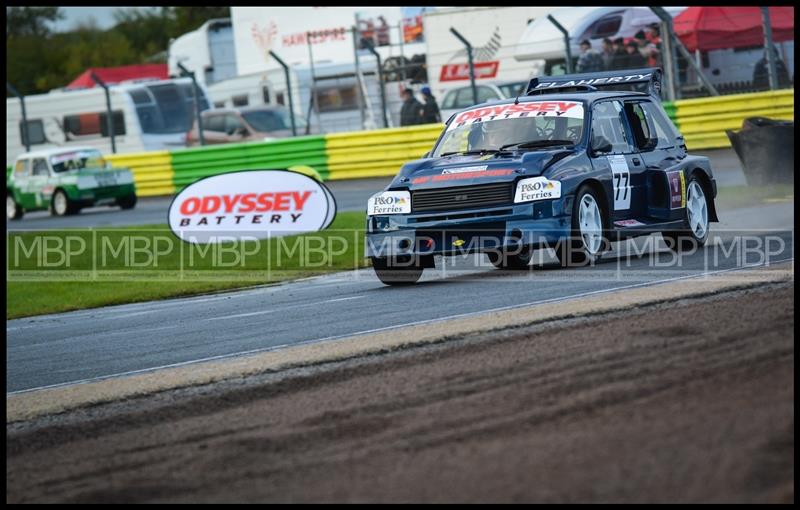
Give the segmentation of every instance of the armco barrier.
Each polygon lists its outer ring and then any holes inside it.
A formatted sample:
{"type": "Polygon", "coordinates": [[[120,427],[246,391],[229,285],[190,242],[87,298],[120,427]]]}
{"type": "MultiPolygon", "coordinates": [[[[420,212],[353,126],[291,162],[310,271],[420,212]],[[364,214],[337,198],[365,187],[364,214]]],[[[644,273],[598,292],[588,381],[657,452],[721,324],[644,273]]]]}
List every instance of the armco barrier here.
{"type": "Polygon", "coordinates": [[[728,129],[740,129],[745,118],[757,116],[785,120],[793,120],[794,89],[776,91],[731,95],[675,101],[676,115],[675,120],[686,141],[687,148],[691,150],[730,147],[730,142],[725,132],[728,129]]]}
{"type": "Polygon", "coordinates": [[[222,173],[239,170],[273,168],[284,168],[296,165],[307,165],[318,171],[324,180],[328,178],[328,167],[325,149],[325,140],[323,136],[306,136],[296,138],[258,143],[230,144],[178,150],[171,152],[174,186],[176,191],[202,178],[222,173]]]}
{"type": "Polygon", "coordinates": [[[173,172],[170,153],[166,151],[156,151],[152,152],[107,155],[106,159],[116,167],[127,167],[132,171],[138,196],[168,195],[175,193],[175,188],[173,182],[173,172]]]}
{"type": "MultiPolygon", "coordinates": [[[[117,166],[127,166],[133,171],[139,194],[143,196],[172,194],[201,178],[230,171],[261,168],[284,168],[296,165],[307,165],[318,171],[324,180],[332,180],[395,175],[405,162],[418,158],[431,149],[442,129],[443,124],[428,125],[331,134],[319,136],[306,136],[283,140],[221,145],[167,151],[107,156],[117,166]]],[[[744,118],[754,116],[788,120],[793,119],[794,91],[790,89],[780,91],[683,100],[663,103],[664,109],[685,136],[689,150],[729,147],[730,143],[725,133],[725,129],[739,129],[744,118]]]]}
{"type": "Polygon", "coordinates": [[[403,164],[410,160],[417,159],[432,148],[443,127],[443,124],[429,124],[420,126],[331,134],[326,136],[326,150],[328,157],[329,180],[367,177],[390,176],[395,175],[403,164]]]}

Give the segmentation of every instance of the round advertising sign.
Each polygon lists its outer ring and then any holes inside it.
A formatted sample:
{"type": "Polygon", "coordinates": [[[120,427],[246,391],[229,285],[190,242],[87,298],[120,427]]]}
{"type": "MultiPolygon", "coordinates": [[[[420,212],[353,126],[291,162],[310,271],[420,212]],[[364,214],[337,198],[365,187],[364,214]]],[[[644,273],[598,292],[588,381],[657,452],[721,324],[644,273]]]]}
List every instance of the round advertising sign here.
{"type": "Polygon", "coordinates": [[[325,185],[306,175],[286,170],[253,170],[227,173],[204,178],[184,188],[173,200],[169,208],[168,219],[170,228],[177,237],[191,243],[210,243],[249,239],[260,239],[318,231],[326,228],[332,223],[336,213],[335,199],[325,185]]]}

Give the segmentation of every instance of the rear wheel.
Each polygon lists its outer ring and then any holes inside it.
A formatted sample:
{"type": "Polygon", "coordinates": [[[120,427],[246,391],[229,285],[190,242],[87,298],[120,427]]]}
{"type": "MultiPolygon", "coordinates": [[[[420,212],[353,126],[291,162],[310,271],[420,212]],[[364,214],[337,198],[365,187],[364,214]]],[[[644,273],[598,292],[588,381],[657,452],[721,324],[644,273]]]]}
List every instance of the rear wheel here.
{"type": "Polygon", "coordinates": [[[24,212],[22,208],[15,200],[12,193],[7,193],[7,218],[12,220],[16,220],[22,218],[24,212]]]}
{"type": "Polygon", "coordinates": [[[371,257],[373,267],[377,276],[381,282],[387,285],[408,285],[416,283],[420,278],[423,272],[423,268],[419,261],[411,262],[403,262],[392,259],[391,260],[383,257],[371,257]]]}
{"type": "Polygon", "coordinates": [[[604,227],[608,222],[603,212],[598,195],[590,186],[584,185],[578,190],[573,207],[572,220],[572,232],[569,239],[561,239],[556,248],[556,254],[563,267],[591,265],[598,261],[602,253],[609,248],[609,242],[604,233],[604,227]]]}
{"type": "Polygon", "coordinates": [[[116,202],[123,210],[133,209],[137,202],[137,196],[134,194],[133,194],[117,199],[116,202]]]}
{"type": "Polygon", "coordinates": [[[669,248],[677,252],[692,250],[704,246],[708,238],[709,230],[708,201],[698,176],[692,176],[687,187],[687,192],[684,225],[682,230],[662,232],[662,237],[669,248]]]}
{"type": "Polygon", "coordinates": [[[52,199],[51,210],[52,214],[59,216],[64,216],[74,214],[80,209],[75,203],[70,200],[64,191],[59,189],[54,194],[52,199]]]}

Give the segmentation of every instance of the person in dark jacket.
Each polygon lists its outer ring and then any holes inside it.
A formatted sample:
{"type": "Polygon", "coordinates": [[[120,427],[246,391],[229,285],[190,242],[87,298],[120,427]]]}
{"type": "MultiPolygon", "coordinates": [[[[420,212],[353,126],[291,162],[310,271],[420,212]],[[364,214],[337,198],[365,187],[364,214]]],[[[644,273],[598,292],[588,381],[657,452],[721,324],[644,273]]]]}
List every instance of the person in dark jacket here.
{"type": "Polygon", "coordinates": [[[591,47],[591,42],[588,40],[583,40],[580,44],[580,48],[581,54],[577,63],[576,69],[578,73],[586,73],[604,71],[604,65],[602,57],[598,52],[591,47]]]}
{"type": "Polygon", "coordinates": [[[639,46],[635,40],[631,40],[625,45],[626,57],[622,69],[634,69],[647,67],[647,59],[639,52],[639,46]]]}
{"type": "MultiPolygon", "coordinates": [[[[767,90],[770,88],[769,81],[769,66],[767,56],[767,51],[765,50],[762,58],[756,64],[754,68],[753,79],[753,87],[757,90],[767,90]]],[[[788,72],[784,63],[780,58],[777,50],[773,47],[777,79],[778,83],[778,88],[788,88],[791,84],[789,77],[788,72]]]]}
{"type": "Polygon", "coordinates": [[[402,92],[403,102],[400,113],[400,125],[403,126],[417,125],[422,123],[424,106],[415,98],[412,90],[407,88],[402,92]]]}
{"type": "Polygon", "coordinates": [[[624,44],[624,40],[621,36],[613,41],[613,48],[614,52],[609,70],[615,70],[624,69],[627,64],[627,54],[625,50],[624,44]]]}
{"type": "Polygon", "coordinates": [[[442,122],[440,111],[437,102],[432,94],[431,89],[427,86],[423,86],[421,89],[425,102],[423,108],[423,118],[422,123],[437,123],[442,122]]]}

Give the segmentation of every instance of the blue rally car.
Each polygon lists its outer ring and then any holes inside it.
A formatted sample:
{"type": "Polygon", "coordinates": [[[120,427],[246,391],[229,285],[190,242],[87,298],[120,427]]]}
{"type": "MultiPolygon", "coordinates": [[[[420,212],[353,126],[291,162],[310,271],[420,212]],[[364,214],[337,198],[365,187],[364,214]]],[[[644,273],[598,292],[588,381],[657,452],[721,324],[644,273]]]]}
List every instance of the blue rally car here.
{"type": "Polygon", "coordinates": [[[492,264],[499,268],[522,269],[529,266],[533,249],[552,247],[563,266],[594,264],[614,240],[660,232],[668,246],[677,251],[703,246],[709,234],[709,222],[718,221],[714,203],[716,185],[708,158],[688,155],[684,140],[660,105],[661,69],[651,68],[621,71],[533,78],[522,97],[480,104],[452,115],[432,150],[421,159],[406,163],[385,190],[371,197],[368,202],[366,256],[370,257],[378,277],[386,284],[416,283],[425,267],[434,267],[434,255],[456,255],[475,252],[487,253],[492,264]]]}

